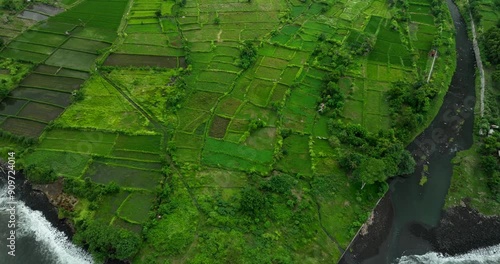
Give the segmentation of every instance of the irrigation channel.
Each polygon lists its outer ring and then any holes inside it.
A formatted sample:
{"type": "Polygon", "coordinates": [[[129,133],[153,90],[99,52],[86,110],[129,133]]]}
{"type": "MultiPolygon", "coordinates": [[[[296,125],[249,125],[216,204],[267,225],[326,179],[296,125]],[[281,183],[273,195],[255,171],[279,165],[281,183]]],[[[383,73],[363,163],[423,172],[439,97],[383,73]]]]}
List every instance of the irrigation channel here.
{"type": "Polygon", "coordinates": [[[460,207],[444,212],[443,207],[450,183],[453,168],[451,162],[456,152],[470,148],[473,141],[473,132],[475,97],[475,60],[472,43],[468,38],[466,25],[452,0],[446,0],[456,29],[457,67],[440,111],[427,129],[407,147],[418,163],[414,174],[395,178],[390,181],[390,189],[374,210],[374,221],[368,228],[368,234],[356,236],[339,263],[365,263],[369,264],[398,263],[500,263],[500,220],[496,218],[485,218],[466,207],[460,207]],[[428,174],[428,181],[422,186],[418,184],[423,173],[428,174]]]}

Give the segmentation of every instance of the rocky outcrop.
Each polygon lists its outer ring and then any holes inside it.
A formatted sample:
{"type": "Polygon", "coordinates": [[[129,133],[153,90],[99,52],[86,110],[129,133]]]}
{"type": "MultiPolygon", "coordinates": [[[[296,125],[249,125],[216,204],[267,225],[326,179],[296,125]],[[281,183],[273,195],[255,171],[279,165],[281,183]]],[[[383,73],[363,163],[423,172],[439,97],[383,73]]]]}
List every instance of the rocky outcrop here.
{"type": "Polygon", "coordinates": [[[35,184],[31,187],[35,190],[43,192],[47,197],[50,203],[58,208],[62,208],[69,212],[74,211],[75,206],[79,202],[77,198],[71,195],[67,194],[63,192],[64,180],[61,178],[56,181],[56,182],[48,184],[35,184]]]}

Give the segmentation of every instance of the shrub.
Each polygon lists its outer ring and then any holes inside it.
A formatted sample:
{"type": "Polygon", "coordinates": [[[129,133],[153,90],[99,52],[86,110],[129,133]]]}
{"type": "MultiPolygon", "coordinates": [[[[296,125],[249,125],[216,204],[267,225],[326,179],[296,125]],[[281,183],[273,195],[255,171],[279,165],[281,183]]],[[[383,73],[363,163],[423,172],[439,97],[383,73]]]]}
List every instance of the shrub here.
{"type": "Polygon", "coordinates": [[[240,47],[240,59],[239,66],[243,68],[244,69],[248,69],[256,59],[257,55],[257,50],[255,46],[250,42],[246,41],[243,46],[240,47]]]}
{"type": "Polygon", "coordinates": [[[254,187],[245,187],[242,191],[241,196],[240,207],[242,212],[254,217],[260,215],[264,210],[266,206],[266,200],[262,193],[254,187]]]}
{"type": "Polygon", "coordinates": [[[36,166],[32,164],[26,168],[26,172],[29,179],[33,182],[42,184],[49,183],[53,182],[57,180],[57,177],[53,169],[47,166],[36,166]]]}

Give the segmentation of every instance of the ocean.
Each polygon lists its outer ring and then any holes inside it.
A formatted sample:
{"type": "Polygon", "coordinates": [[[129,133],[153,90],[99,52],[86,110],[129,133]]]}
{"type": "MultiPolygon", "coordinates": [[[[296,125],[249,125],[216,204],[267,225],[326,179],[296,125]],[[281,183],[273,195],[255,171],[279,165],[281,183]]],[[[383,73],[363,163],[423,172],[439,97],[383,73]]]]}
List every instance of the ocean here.
{"type": "Polygon", "coordinates": [[[0,186],[0,264],[92,264],[94,262],[89,254],[69,241],[67,236],[56,228],[43,216],[42,212],[33,210],[27,206],[23,201],[14,200],[15,204],[15,222],[11,221],[11,225],[15,223],[16,229],[9,227],[9,220],[12,219],[9,200],[6,186],[0,186]],[[15,229],[15,247],[8,248],[11,243],[12,239],[9,240],[10,234],[15,229]]]}
{"type": "Polygon", "coordinates": [[[440,253],[433,252],[429,252],[423,255],[414,255],[404,256],[397,260],[399,264],[500,264],[500,244],[491,247],[476,249],[464,254],[453,256],[446,256],[440,253]]]}

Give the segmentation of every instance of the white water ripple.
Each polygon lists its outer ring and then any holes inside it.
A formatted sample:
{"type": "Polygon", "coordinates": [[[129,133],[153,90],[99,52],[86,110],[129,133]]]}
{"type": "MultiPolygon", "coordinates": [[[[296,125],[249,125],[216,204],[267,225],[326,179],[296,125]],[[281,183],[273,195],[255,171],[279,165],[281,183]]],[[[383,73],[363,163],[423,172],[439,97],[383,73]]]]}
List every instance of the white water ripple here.
{"type": "Polygon", "coordinates": [[[444,255],[440,253],[434,252],[430,252],[423,255],[414,255],[404,256],[398,259],[398,264],[500,264],[500,244],[494,246],[473,250],[467,253],[461,255],[451,256],[444,255]]]}
{"type": "MultiPolygon", "coordinates": [[[[42,212],[32,210],[21,201],[16,201],[17,227],[16,233],[18,237],[23,237],[30,236],[37,242],[42,250],[56,259],[56,264],[93,264],[94,262],[92,258],[87,252],[71,243],[64,233],[55,228],[43,215],[42,212]]],[[[5,211],[8,205],[7,188],[3,187],[0,191],[0,213],[5,211]]]]}

